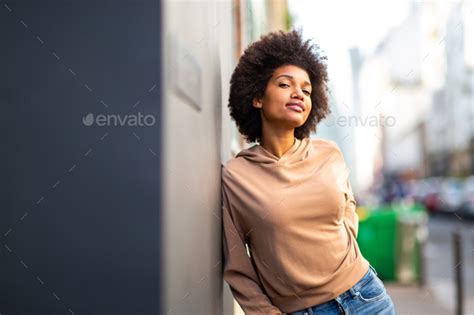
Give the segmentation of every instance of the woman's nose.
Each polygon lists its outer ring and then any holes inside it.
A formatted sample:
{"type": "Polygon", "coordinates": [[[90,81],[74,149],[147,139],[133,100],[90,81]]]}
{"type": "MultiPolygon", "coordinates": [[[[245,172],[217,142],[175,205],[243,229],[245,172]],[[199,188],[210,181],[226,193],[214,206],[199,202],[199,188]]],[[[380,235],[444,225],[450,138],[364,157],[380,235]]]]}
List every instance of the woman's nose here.
{"type": "Polygon", "coordinates": [[[303,93],[301,89],[297,88],[298,89],[295,89],[292,95],[293,99],[294,98],[302,99],[303,97],[303,93]]]}

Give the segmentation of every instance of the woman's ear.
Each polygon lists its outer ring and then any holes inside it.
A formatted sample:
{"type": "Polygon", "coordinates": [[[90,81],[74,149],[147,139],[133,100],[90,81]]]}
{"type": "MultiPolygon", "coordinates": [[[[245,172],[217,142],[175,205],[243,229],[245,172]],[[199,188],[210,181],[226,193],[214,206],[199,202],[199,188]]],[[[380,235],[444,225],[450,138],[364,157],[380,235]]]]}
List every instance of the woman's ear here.
{"type": "Polygon", "coordinates": [[[256,108],[262,108],[262,103],[260,98],[254,98],[253,101],[253,106],[256,108]]]}

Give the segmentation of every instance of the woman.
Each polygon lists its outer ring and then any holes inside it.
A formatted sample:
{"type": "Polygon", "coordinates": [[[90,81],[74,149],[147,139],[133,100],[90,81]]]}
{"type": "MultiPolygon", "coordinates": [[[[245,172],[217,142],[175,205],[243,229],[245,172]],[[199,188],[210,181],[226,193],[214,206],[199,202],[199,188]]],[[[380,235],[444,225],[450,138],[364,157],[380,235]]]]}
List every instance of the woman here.
{"type": "Polygon", "coordinates": [[[235,298],[247,314],[395,314],[394,306],[375,270],[361,254],[356,241],[358,230],[358,218],[355,212],[356,205],[348,178],[349,173],[340,150],[333,141],[309,139],[309,134],[329,112],[327,89],[328,76],[324,57],[320,56],[318,46],[302,39],[299,31],[270,33],[248,47],[242,56],[232,76],[229,101],[230,114],[247,141],[260,143],[242,151],[223,165],[222,173],[224,276],[235,298]]]}

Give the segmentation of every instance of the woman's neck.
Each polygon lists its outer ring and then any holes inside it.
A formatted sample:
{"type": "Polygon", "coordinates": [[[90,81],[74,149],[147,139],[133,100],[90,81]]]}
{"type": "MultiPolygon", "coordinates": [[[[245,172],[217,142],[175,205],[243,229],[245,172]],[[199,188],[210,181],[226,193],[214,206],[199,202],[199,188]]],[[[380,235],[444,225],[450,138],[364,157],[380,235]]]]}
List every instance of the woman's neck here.
{"type": "Polygon", "coordinates": [[[263,136],[260,142],[260,144],[263,148],[279,158],[289,150],[294,144],[296,140],[293,133],[283,136],[266,136],[268,137],[263,136]]]}

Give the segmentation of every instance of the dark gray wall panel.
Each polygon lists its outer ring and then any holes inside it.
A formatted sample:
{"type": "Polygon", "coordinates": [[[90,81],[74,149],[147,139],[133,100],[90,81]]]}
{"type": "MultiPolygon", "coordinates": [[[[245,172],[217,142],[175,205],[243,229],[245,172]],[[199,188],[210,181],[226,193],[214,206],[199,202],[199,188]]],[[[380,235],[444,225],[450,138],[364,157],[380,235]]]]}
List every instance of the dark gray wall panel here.
{"type": "Polygon", "coordinates": [[[137,314],[158,314],[160,306],[160,164],[161,133],[160,34],[160,1],[11,1],[0,5],[0,33],[1,47],[0,70],[1,141],[0,186],[1,192],[0,235],[2,239],[0,259],[0,314],[137,314]],[[154,116],[156,123],[151,126],[85,126],[81,119],[88,114],[129,115],[139,113],[154,116]]]}

